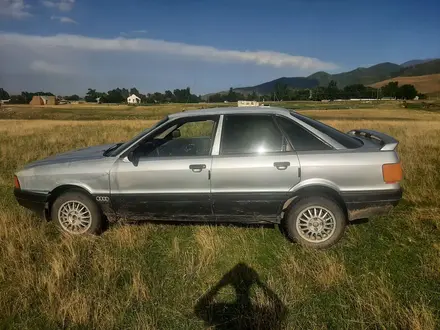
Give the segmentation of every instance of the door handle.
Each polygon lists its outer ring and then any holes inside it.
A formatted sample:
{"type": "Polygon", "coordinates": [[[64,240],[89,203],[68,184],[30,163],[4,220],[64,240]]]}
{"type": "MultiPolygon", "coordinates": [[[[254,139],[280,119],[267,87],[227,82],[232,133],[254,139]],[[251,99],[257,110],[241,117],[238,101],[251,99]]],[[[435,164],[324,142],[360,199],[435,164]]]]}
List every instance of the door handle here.
{"type": "Polygon", "coordinates": [[[190,166],[189,164],[189,169],[190,169],[194,172],[200,172],[204,169],[206,168],[206,164],[191,164],[190,166]]]}
{"type": "Polygon", "coordinates": [[[283,170],[287,169],[290,165],[290,162],[274,162],[274,167],[275,167],[279,170],[283,170]]]}

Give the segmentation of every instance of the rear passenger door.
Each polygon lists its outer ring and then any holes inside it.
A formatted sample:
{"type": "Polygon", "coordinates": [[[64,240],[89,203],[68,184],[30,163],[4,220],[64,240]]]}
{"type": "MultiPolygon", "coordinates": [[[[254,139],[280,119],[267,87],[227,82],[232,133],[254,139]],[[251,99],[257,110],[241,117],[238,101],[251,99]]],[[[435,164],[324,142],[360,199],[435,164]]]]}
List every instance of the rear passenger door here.
{"type": "Polygon", "coordinates": [[[237,217],[242,217],[252,221],[275,219],[281,210],[283,203],[287,200],[289,190],[300,181],[300,166],[297,155],[286,138],[282,133],[272,115],[258,114],[241,114],[239,115],[223,115],[221,122],[221,140],[217,156],[213,154],[211,184],[211,196],[213,203],[213,209],[218,220],[228,220],[237,217]]]}

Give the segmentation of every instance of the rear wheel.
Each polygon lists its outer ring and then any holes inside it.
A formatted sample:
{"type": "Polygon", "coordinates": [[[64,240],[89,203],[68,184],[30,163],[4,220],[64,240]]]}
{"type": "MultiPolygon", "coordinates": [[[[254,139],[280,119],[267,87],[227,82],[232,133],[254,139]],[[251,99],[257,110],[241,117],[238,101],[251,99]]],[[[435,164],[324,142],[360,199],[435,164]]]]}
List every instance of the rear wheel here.
{"type": "Polygon", "coordinates": [[[346,225],[346,217],[340,206],[333,200],[323,197],[307,197],[298,201],[288,213],[286,221],[286,231],[289,238],[305,246],[316,248],[328,248],[340,240],[344,233],[346,225]]]}
{"type": "Polygon", "coordinates": [[[52,219],[54,219],[61,230],[70,234],[78,235],[85,234],[95,234],[99,233],[102,227],[102,216],[99,208],[93,200],[84,193],[79,191],[70,191],[59,196],[53,204],[51,212],[52,212],[52,219]]]}

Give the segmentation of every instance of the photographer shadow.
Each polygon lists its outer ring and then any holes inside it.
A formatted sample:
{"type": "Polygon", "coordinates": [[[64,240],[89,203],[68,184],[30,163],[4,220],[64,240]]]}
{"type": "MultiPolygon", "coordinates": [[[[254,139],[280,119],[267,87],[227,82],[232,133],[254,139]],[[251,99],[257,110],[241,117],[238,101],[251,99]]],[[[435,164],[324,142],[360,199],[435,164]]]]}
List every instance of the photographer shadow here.
{"type": "Polygon", "coordinates": [[[243,263],[239,263],[227,273],[222,278],[219,282],[200,298],[194,308],[195,314],[204,321],[205,325],[217,330],[230,329],[281,329],[281,325],[286,313],[286,308],[276,294],[261,281],[256,271],[243,263]],[[235,301],[230,303],[216,302],[215,298],[218,294],[220,290],[230,284],[235,291],[235,301]],[[252,302],[251,297],[251,290],[254,285],[261,290],[264,295],[263,304],[252,302]]]}

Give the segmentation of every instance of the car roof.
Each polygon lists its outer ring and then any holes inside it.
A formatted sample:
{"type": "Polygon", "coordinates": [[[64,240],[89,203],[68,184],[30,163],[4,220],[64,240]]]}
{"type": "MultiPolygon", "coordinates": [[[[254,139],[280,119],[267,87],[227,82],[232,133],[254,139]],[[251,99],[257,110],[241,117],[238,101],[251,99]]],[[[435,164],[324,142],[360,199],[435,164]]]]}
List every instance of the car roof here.
{"type": "Polygon", "coordinates": [[[260,106],[256,107],[254,106],[252,107],[223,107],[211,108],[196,110],[190,110],[172,114],[168,115],[170,119],[181,118],[192,116],[204,116],[213,115],[236,114],[250,114],[248,113],[257,114],[289,114],[289,111],[293,111],[287,109],[278,107],[260,106]]]}

